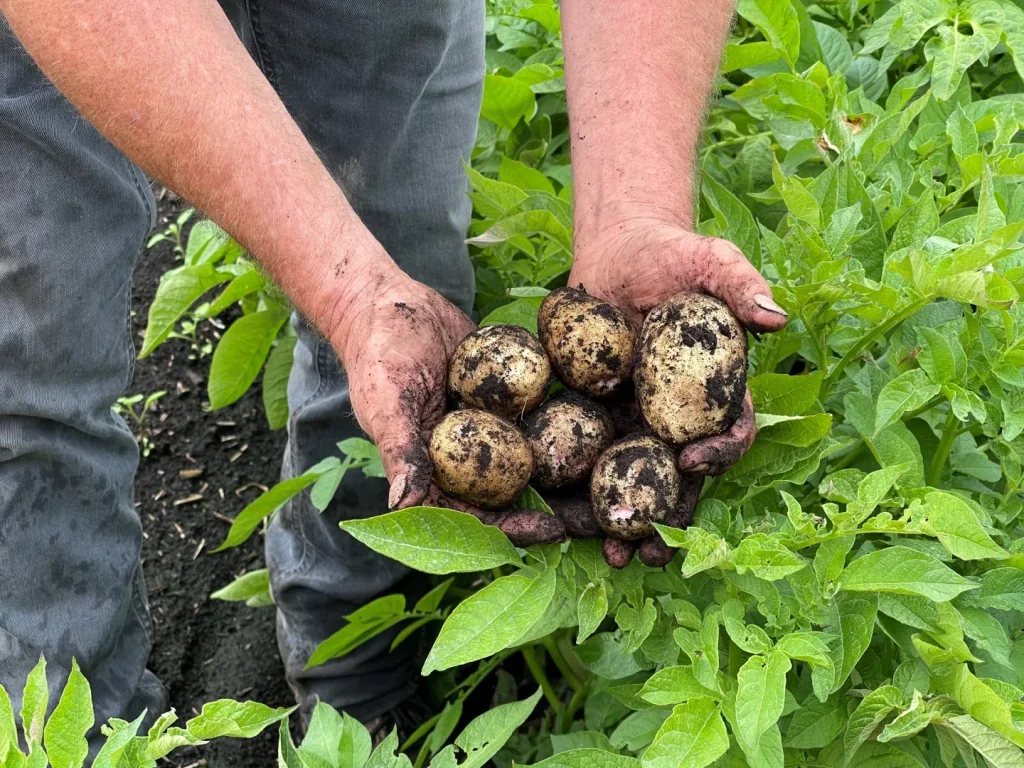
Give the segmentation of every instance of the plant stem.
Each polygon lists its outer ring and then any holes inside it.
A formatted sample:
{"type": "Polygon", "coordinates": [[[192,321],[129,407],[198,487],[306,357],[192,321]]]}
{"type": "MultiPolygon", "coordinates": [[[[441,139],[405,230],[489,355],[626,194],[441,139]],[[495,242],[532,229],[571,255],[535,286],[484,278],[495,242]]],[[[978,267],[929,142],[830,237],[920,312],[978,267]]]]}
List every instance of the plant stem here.
{"type": "Polygon", "coordinates": [[[545,696],[557,717],[561,717],[564,710],[563,704],[541,665],[537,659],[532,646],[528,645],[519,648],[521,653],[531,674],[540,686],[545,696]]]}
{"type": "Polygon", "coordinates": [[[955,439],[958,434],[958,421],[950,407],[937,449],[926,478],[926,485],[936,487],[941,477],[942,470],[945,465],[955,439]]]}
{"type": "Polygon", "coordinates": [[[567,733],[571,727],[576,714],[583,705],[588,693],[584,690],[577,690],[564,711],[556,727],[560,733],[567,733]]]}
{"type": "Polygon", "coordinates": [[[729,638],[728,661],[729,675],[735,678],[737,675],[743,663],[740,650],[733,641],[729,638]]]}
{"type": "Polygon", "coordinates": [[[862,352],[873,344],[878,338],[883,336],[906,319],[928,304],[933,299],[930,295],[913,302],[894,314],[864,335],[848,350],[827,375],[823,383],[819,399],[821,403],[825,401],[829,393],[848,365],[859,357],[862,352]]]}
{"type": "Polygon", "coordinates": [[[441,713],[438,713],[418,727],[405,741],[400,747],[400,751],[405,752],[418,741],[431,731],[441,717],[441,713]]]}
{"type": "Polygon", "coordinates": [[[587,686],[577,675],[557,644],[553,636],[549,635],[541,641],[565,680],[573,689],[576,692],[586,691],[587,686]]]}

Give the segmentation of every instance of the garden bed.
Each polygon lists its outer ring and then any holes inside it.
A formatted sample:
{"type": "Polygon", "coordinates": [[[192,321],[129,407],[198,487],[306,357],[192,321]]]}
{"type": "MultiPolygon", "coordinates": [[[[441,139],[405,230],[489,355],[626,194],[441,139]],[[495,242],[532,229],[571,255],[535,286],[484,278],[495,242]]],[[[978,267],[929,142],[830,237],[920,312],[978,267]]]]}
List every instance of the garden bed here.
{"type": "MultiPolygon", "coordinates": [[[[245,571],[263,567],[262,537],[255,537],[244,546],[211,556],[227,532],[230,519],[262,491],[254,483],[267,487],[278,481],[285,433],[268,431],[258,390],[253,390],[234,405],[211,414],[204,406],[209,358],[190,360],[190,343],[175,339],[137,363],[130,393],[169,392],[145,419],[154,447],[149,457],[142,458],[136,481],[135,500],[144,527],[143,558],[154,622],[154,643],[150,666],[169,690],[170,704],[184,720],[196,714],[205,702],[220,698],[252,699],[274,706],[290,706],[294,700],[285,682],[274,633],[274,610],[209,600],[209,594],[245,571]],[[186,477],[201,469],[199,477],[186,477]]],[[[219,740],[204,748],[174,753],[170,764],[185,766],[204,758],[209,766],[238,768],[273,765],[277,735],[272,729],[253,741],[219,740]]],[[[133,281],[133,332],[139,347],[149,307],[162,274],[176,265],[172,243],[162,242],[141,254],[133,281]]],[[[182,205],[166,198],[160,202],[158,229],[179,214],[182,205]]],[[[199,331],[201,341],[213,341],[214,326],[202,324],[199,331]]]]}

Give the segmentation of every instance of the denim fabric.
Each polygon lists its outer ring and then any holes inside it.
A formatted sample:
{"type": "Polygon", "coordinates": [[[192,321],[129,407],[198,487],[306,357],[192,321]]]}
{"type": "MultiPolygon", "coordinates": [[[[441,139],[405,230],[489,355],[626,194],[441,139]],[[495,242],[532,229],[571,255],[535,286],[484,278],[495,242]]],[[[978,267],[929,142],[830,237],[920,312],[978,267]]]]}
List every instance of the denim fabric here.
{"type": "Polygon", "coordinates": [[[144,176],[80,117],[33,65],[0,16],[0,680],[19,712],[24,679],[43,653],[47,657],[51,707],[67,679],[73,656],[91,682],[98,722],[130,714],[132,719],[145,707],[158,714],[166,701],[161,687],[146,669],[152,631],[140,564],[141,525],[133,504],[133,477],[139,453],[131,432],[110,407],[131,381],[134,350],[129,330],[129,296],[133,265],[154,222],[154,203],[144,176]]]}
{"type": "MultiPolygon", "coordinates": [[[[75,656],[92,684],[99,724],[113,716],[133,718],[145,707],[155,714],[166,705],[161,687],[144,668],[152,639],[139,559],[141,527],[132,505],[132,480],[139,456],[130,432],[110,407],[130,382],[134,353],[127,322],[132,268],[155,218],[154,203],[143,175],[92,128],[38,71],[0,17],[0,682],[19,703],[21,685],[41,652],[48,658],[52,708],[75,656]]],[[[481,0],[225,0],[226,8],[254,56],[374,234],[404,269],[468,310],[473,294],[472,272],[463,240],[470,213],[461,161],[471,150],[482,88],[485,9],[481,0]]],[[[342,616],[380,595],[401,587],[405,569],[364,549],[340,531],[337,521],[384,512],[386,484],[349,475],[332,507],[321,516],[303,499],[280,512],[267,536],[267,557],[279,613],[279,641],[290,682],[307,712],[316,696],[365,719],[385,710],[409,693],[417,675],[407,647],[389,655],[386,637],[335,663],[303,673],[311,648],[343,624],[342,616]]],[[[290,388],[289,444],[282,474],[292,477],[336,450],[335,442],[359,433],[351,415],[344,375],[330,347],[296,317],[299,338],[290,388]]]]}

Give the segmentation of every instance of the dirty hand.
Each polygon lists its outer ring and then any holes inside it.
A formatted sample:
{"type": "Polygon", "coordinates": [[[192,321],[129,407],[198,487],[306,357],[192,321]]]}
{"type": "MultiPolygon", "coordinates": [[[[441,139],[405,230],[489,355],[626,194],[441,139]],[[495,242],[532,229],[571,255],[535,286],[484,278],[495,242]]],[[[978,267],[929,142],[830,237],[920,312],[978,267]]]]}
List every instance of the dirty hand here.
{"type": "MultiPolygon", "coordinates": [[[[676,224],[657,220],[633,220],[593,238],[593,247],[579,254],[569,277],[569,286],[583,287],[591,294],[618,305],[637,325],[648,311],[664,300],[681,291],[706,293],[722,299],[748,330],[757,333],[777,331],[786,326],[786,312],[774,302],[769,285],[735,245],[727,241],[699,235],[676,224]]],[[[741,417],[724,433],[689,444],[681,452],[679,466],[682,471],[705,475],[720,475],[739,459],[753,443],[756,432],[752,401],[748,390],[741,417]]]]}
{"type": "Polygon", "coordinates": [[[466,315],[433,290],[395,269],[359,289],[329,336],[347,371],[353,410],[360,425],[377,446],[390,486],[388,508],[396,509],[419,505],[441,506],[465,511],[501,529],[519,546],[562,540],[566,534],[559,519],[526,509],[499,513],[486,512],[442,494],[433,483],[433,468],[427,449],[430,432],[445,414],[447,362],[456,345],[476,327],[466,315]]]}

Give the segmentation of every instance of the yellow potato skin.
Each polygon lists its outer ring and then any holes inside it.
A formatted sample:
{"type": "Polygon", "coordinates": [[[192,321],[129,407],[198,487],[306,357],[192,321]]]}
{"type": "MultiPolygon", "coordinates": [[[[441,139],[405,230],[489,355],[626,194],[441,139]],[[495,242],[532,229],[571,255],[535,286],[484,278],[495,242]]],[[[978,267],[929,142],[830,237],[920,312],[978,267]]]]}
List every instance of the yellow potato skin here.
{"type": "Polygon", "coordinates": [[[476,409],[464,409],[448,413],[434,430],[430,440],[429,453],[434,465],[434,480],[440,490],[462,500],[486,509],[495,509],[511,505],[527,485],[533,470],[533,454],[525,437],[513,424],[491,413],[476,409]]]}
{"type": "Polygon", "coordinates": [[[740,416],[746,389],[747,346],[745,329],[722,301],[707,295],[680,293],[664,302],[649,313],[640,332],[633,375],[639,404],[644,416],[656,434],[665,441],[679,445],[723,432],[740,416]]]}
{"type": "Polygon", "coordinates": [[[468,335],[458,346],[449,360],[448,377],[449,398],[455,407],[483,409],[510,420],[518,420],[541,404],[545,398],[553,375],[552,367],[538,339],[526,329],[509,325],[495,325],[482,328],[468,335]]]}
{"type": "Polygon", "coordinates": [[[677,506],[681,487],[681,479],[674,452],[661,441],[652,437],[643,436],[627,438],[616,442],[597,460],[591,479],[591,499],[594,515],[600,527],[611,537],[622,540],[632,540],[646,537],[654,531],[653,524],[662,521],[677,506]]]}
{"type": "Polygon", "coordinates": [[[542,303],[538,313],[538,336],[559,378],[567,387],[593,397],[602,397],[610,395],[629,379],[636,335],[624,313],[617,308],[580,290],[569,288],[559,288],[549,294],[542,303]]]}
{"type": "Polygon", "coordinates": [[[547,402],[527,417],[524,423],[524,432],[534,454],[533,483],[543,489],[558,488],[587,479],[600,454],[613,442],[614,428],[610,414],[601,404],[575,393],[568,393],[547,402]]]}

